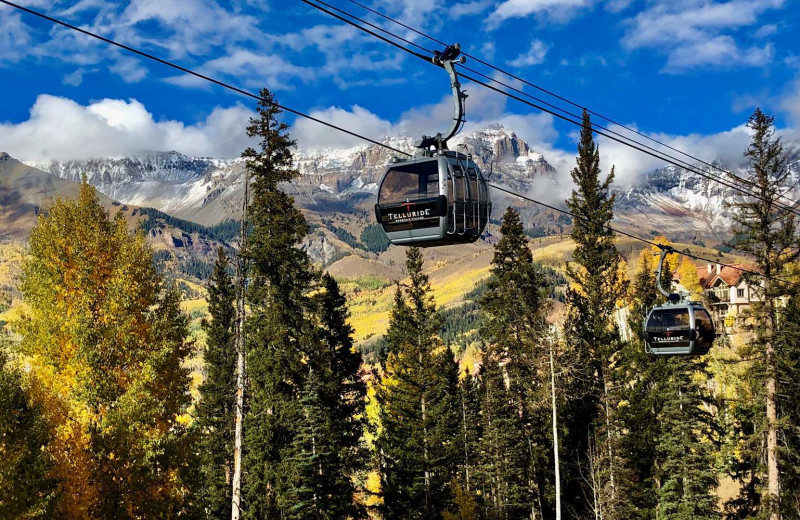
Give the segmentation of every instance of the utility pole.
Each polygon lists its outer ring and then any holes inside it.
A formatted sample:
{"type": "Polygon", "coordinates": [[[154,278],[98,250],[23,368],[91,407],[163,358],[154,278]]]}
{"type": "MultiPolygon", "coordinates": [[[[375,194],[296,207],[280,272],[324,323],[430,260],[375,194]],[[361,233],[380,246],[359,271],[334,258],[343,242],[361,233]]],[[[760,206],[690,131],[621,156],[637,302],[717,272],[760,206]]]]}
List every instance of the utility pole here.
{"type": "Polygon", "coordinates": [[[549,355],[551,382],[552,416],[553,445],[555,477],[555,520],[561,520],[561,489],[560,474],[559,447],[557,423],[557,413],[556,394],[553,351],[553,344],[555,339],[552,334],[548,341],[549,345],[549,355]]]}
{"type": "Polygon", "coordinates": [[[245,302],[245,297],[247,270],[246,250],[248,227],[249,170],[245,167],[244,178],[244,198],[242,206],[242,219],[240,237],[240,245],[237,266],[237,284],[238,288],[237,297],[237,308],[236,347],[237,353],[236,376],[235,436],[234,457],[234,472],[232,482],[232,520],[239,520],[241,512],[242,443],[245,364],[245,337],[244,330],[246,317],[245,302]]]}

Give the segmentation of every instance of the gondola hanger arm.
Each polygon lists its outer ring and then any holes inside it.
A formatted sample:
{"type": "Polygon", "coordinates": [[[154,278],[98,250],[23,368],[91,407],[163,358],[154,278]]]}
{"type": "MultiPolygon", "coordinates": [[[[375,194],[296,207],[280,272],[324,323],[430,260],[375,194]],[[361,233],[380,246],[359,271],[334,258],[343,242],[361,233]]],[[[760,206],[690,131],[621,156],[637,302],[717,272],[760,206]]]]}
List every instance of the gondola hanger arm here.
{"type": "Polygon", "coordinates": [[[461,86],[455,66],[466,62],[466,58],[461,53],[460,44],[455,43],[440,51],[435,51],[433,57],[429,58],[430,62],[445,69],[450,77],[454,108],[454,116],[450,128],[445,132],[432,137],[425,136],[416,144],[417,148],[428,150],[431,146],[435,146],[437,150],[447,150],[447,141],[460,131],[466,121],[465,116],[466,109],[465,105],[467,94],[461,90],[461,86]]]}

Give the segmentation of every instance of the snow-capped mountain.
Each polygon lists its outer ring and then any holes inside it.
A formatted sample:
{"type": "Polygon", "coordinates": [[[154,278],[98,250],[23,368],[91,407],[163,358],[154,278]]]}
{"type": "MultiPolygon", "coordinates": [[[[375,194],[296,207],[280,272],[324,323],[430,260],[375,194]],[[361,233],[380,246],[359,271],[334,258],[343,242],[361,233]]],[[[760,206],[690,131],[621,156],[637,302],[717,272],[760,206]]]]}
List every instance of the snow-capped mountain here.
{"type": "MultiPolygon", "coordinates": [[[[84,176],[101,192],[125,204],[153,207],[176,216],[206,224],[212,224],[237,216],[241,204],[245,162],[241,159],[222,159],[191,157],[172,152],[153,152],[134,157],[119,157],[78,161],[56,161],[28,164],[64,179],[78,181],[84,176]]],[[[321,150],[312,152],[298,151],[295,155],[295,165],[302,175],[299,180],[285,188],[299,198],[300,204],[314,206],[319,200],[332,197],[338,200],[362,199],[376,194],[380,178],[395,152],[376,145],[364,145],[350,148],[321,150]]],[[[527,143],[499,125],[494,125],[482,131],[465,134],[451,142],[451,147],[473,153],[478,164],[488,170],[492,162],[498,180],[505,176],[509,182],[531,180],[536,176],[554,171],[542,155],[531,150],[527,143]]],[[[413,138],[402,137],[387,138],[384,142],[394,148],[413,153],[413,138]]]]}
{"type": "MultiPolygon", "coordinates": [[[[179,217],[205,224],[213,224],[237,216],[241,206],[245,163],[242,159],[222,159],[191,157],[173,151],[147,153],[142,156],[30,164],[64,179],[79,181],[83,175],[104,194],[123,203],[152,207],[179,217]]],[[[666,166],[644,176],[641,185],[619,190],[616,215],[619,222],[642,232],[658,231],[679,237],[724,236],[730,229],[730,210],[725,204],[736,199],[736,191],[682,168],[666,166]]],[[[307,151],[299,150],[295,155],[295,165],[301,174],[300,178],[285,189],[294,195],[300,205],[311,211],[336,208],[340,211],[364,210],[371,206],[380,178],[395,152],[376,145],[361,145],[356,147],[307,151]]],[[[459,135],[449,143],[451,148],[471,153],[484,172],[493,171],[492,180],[545,201],[559,203],[569,192],[568,172],[556,172],[545,156],[510,130],[496,123],[482,130],[459,135]]],[[[398,150],[413,152],[413,138],[405,136],[386,137],[384,143],[398,150]]],[[[499,195],[495,207],[523,206],[523,202],[499,195]]],[[[540,214],[540,209],[530,207],[524,211],[530,217],[540,214]]],[[[725,175],[705,165],[704,170],[715,177],[725,175]]],[[[793,158],[796,177],[800,168],[799,156],[793,158]]],[[[721,165],[731,169],[742,165],[721,165]]]]}

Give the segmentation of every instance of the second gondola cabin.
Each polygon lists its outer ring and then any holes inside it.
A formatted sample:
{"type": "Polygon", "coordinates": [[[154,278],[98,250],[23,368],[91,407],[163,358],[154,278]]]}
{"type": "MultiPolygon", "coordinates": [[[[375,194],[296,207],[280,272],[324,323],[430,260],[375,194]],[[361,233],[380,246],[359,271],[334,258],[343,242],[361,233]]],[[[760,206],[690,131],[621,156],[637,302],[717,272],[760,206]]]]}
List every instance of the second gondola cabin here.
{"type": "Polygon", "coordinates": [[[375,210],[377,219],[392,244],[425,247],[476,242],[486,228],[491,212],[491,204],[487,181],[470,155],[448,150],[441,150],[432,154],[428,152],[406,160],[394,158],[381,181],[375,210]]]}
{"type": "Polygon", "coordinates": [[[667,304],[653,308],[648,315],[644,323],[645,335],[645,340],[648,350],[655,355],[704,355],[709,351],[715,338],[715,330],[712,318],[706,309],[698,302],[667,304]]]}

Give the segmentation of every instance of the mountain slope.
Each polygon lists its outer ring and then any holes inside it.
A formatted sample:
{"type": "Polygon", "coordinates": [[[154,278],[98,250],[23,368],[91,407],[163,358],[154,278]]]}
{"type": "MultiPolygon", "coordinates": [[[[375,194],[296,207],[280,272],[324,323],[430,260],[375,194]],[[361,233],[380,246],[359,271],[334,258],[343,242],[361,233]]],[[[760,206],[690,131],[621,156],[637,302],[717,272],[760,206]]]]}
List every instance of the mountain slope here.
{"type": "MultiPolygon", "coordinates": [[[[61,179],[24,164],[4,152],[0,152],[0,239],[9,240],[26,236],[29,230],[35,222],[39,211],[49,206],[55,197],[73,198],[78,195],[80,187],[78,183],[61,179]]],[[[110,198],[100,194],[101,203],[108,207],[112,202],[110,198]]]]}

